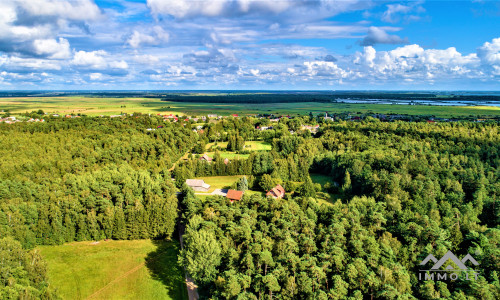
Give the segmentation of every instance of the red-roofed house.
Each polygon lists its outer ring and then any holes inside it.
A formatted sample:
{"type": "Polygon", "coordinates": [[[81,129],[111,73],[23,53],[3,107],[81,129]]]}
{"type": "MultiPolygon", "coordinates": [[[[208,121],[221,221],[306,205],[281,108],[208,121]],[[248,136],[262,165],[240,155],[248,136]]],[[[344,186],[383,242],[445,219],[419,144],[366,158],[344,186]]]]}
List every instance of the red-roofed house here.
{"type": "Polygon", "coordinates": [[[238,117],[238,114],[232,114],[233,117],[238,117]]]}
{"type": "Polygon", "coordinates": [[[285,194],[285,190],[284,189],[281,185],[277,185],[277,186],[271,189],[266,195],[267,196],[274,197],[272,198],[278,199],[283,198],[285,194]]]}
{"type": "Polygon", "coordinates": [[[232,202],[241,200],[242,196],[244,192],[243,191],[239,191],[230,189],[231,190],[228,190],[226,197],[232,202]]]}

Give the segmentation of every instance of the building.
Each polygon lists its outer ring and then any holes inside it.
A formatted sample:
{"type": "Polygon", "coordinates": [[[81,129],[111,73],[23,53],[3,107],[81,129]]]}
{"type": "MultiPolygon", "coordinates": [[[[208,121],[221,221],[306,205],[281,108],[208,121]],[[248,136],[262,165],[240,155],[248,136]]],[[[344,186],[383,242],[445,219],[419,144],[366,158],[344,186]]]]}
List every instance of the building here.
{"type": "Polygon", "coordinates": [[[224,164],[227,165],[228,165],[229,161],[229,159],[227,158],[224,159],[224,164]]]}
{"type": "Polygon", "coordinates": [[[280,199],[283,198],[285,194],[285,190],[284,189],[281,185],[277,185],[277,186],[271,189],[266,195],[272,197],[276,199],[280,199]]]}
{"type": "Polygon", "coordinates": [[[204,160],[208,162],[211,162],[212,160],[211,156],[210,158],[206,153],[200,158],[200,160],[204,160]]]}
{"type": "Polygon", "coordinates": [[[187,179],[185,183],[195,191],[206,192],[210,189],[210,185],[205,183],[204,180],[200,179],[187,179]]]}
{"type": "Polygon", "coordinates": [[[244,192],[243,191],[239,191],[230,189],[231,190],[228,190],[226,197],[228,199],[232,202],[241,200],[242,196],[244,192]]]}
{"type": "Polygon", "coordinates": [[[318,131],[319,127],[319,125],[312,125],[314,126],[308,125],[304,125],[300,128],[303,130],[308,130],[312,133],[316,133],[318,131]]]}

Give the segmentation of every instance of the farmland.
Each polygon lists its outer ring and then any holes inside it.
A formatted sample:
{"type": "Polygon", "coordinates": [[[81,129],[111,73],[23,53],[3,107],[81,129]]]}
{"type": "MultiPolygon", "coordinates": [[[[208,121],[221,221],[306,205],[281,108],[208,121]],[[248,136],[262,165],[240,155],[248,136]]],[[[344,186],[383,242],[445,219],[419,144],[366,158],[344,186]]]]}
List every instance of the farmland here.
{"type": "Polygon", "coordinates": [[[22,97],[0,98],[0,110],[9,111],[14,114],[18,114],[40,109],[47,113],[99,115],[112,115],[138,112],[142,113],[163,114],[172,113],[177,114],[198,115],[215,114],[222,115],[239,114],[240,116],[260,114],[293,115],[314,114],[327,112],[334,113],[342,113],[346,112],[357,113],[369,113],[425,115],[433,115],[437,117],[447,117],[480,116],[484,115],[493,116],[500,116],[500,107],[490,106],[441,106],[419,105],[374,104],[356,103],[312,102],[276,103],[212,103],[208,105],[203,102],[184,102],[162,101],[158,98],[141,98],[127,97],[123,98],[76,96],[66,96],[62,97],[22,97]]]}
{"type": "Polygon", "coordinates": [[[183,270],[177,265],[177,254],[180,245],[176,242],[169,242],[144,240],[126,241],[75,242],[58,246],[41,246],[37,247],[48,264],[48,273],[51,284],[63,299],[187,299],[187,292],[184,282],[183,270]]]}

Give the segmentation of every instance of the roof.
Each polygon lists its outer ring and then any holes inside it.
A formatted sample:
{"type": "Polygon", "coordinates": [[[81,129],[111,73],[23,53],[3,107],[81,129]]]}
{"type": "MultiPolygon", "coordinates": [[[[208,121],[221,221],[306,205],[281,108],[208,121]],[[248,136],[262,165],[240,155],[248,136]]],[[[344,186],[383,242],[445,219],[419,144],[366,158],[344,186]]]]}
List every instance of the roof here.
{"type": "Polygon", "coordinates": [[[266,195],[266,196],[270,196],[278,198],[282,198],[285,194],[285,190],[284,189],[281,185],[277,185],[269,191],[266,195]]]}
{"type": "Polygon", "coordinates": [[[186,183],[188,186],[197,187],[210,188],[210,185],[205,183],[204,180],[200,179],[188,179],[187,178],[186,183]]]}
{"type": "Polygon", "coordinates": [[[210,157],[205,153],[200,159],[200,160],[205,159],[205,160],[210,162],[211,160],[212,162],[212,158],[210,157]]]}
{"type": "Polygon", "coordinates": [[[226,197],[229,199],[234,200],[241,200],[242,194],[243,196],[243,191],[231,190],[232,189],[228,190],[226,197]]]}

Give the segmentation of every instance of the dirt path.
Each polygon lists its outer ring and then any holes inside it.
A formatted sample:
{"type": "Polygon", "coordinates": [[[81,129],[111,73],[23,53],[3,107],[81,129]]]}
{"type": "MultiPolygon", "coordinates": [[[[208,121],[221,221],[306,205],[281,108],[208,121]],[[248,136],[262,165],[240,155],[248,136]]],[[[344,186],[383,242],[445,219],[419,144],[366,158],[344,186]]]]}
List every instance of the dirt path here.
{"type": "MultiPolygon", "coordinates": [[[[94,293],[84,299],[91,299],[97,296],[110,286],[116,283],[137,271],[146,265],[146,261],[138,265],[114,279],[98,290],[94,292],[94,293]]],[[[151,261],[154,261],[161,256],[164,252],[160,253],[159,253],[154,257],[153,257],[151,261]]]]}
{"type": "Polygon", "coordinates": [[[107,284],[92,294],[86,298],[84,299],[91,299],[95,297],[101,293],[104,290],[113,284],[114,284],[118,282],[124,278],[135,272],[145,266],[145,262],[144,262],[128,271],[124,273],[107,284]]]}
{"type": "Polygon", "coordinates": [[[171,168],[167,170],[170,172],[174,170],[177,163],[182,160],[185,159],[187,159],[189,154],[191,153],[191,150],[187,152],[182,156],[175,162],[173,164],[171,168]]]}

